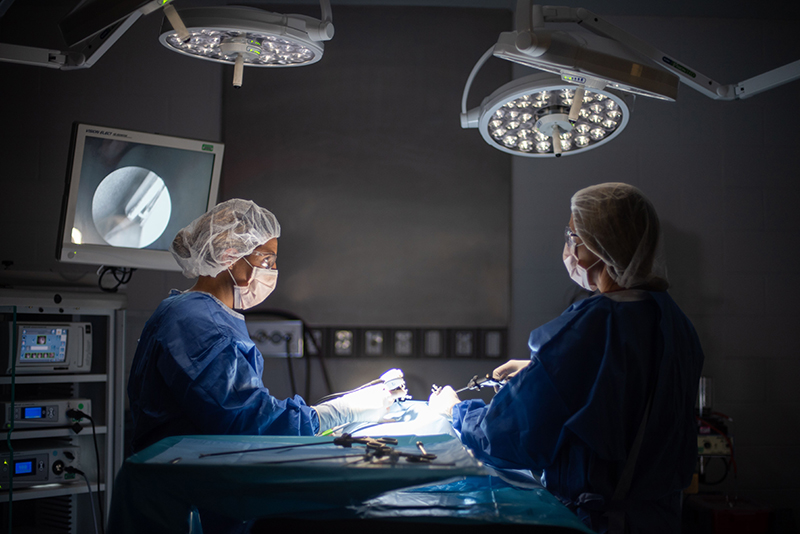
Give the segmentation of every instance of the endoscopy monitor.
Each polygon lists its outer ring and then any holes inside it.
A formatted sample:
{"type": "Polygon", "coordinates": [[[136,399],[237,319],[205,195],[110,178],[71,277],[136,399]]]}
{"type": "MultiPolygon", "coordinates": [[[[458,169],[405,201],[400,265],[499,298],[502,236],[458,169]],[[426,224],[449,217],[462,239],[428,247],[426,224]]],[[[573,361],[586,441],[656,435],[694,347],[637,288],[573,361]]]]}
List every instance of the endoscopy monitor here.
{"type": "Polygon", "coordinates": [[[216,204],[224,144],[76,123],[73,134],[71,157],[63,203],[57,257],[61,262],[178,271],[179,267],[169,251],[169,246],[177,232],[216,204]]]}

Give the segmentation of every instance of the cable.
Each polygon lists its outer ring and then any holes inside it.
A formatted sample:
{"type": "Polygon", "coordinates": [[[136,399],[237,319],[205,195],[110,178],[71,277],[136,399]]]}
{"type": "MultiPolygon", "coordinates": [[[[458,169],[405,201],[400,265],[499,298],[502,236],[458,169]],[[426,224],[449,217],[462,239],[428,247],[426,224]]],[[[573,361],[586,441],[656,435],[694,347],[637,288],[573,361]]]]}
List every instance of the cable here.
{"type": "Polygon", "coordinates": [[[71,466],[65,466],[64,471],[68,473],[77,474],[83,477],[87,485],[90,503],[91,503],[95,534],[99,534],[98,529],[97,516],[93,498],[92,497],[92,492],[89,480],[85,473],[78,469],[71,466]]]}
{"type": "MultiPolygon", "coordinates": [[[[320,362],[320,365],[328,392],[333,392],[333,388],[330,379],[325,362],[325,357],[324,352],[314,336],[312,335],[309,327],[303,322],[304,339],[308,338],[315,349],[320,362]]],[[[307,361],[308,374],[307,379],[309,383],[307,387],[310,390],[310,361],[307,361]]]]}
{"type": "Polygon", "coordinates": [[[737,464],[735,460],[734,453],[734,449],[732,441],[728,435],[717,428],[706,420],[696,415],[696,419],[703,424],[711,429],[711,430],[724,437],[728,445],[731,452],[730,455],[730,462],[733,467],[734,471],[734,478],[738,478],[738,469],[737,464]]]}
{"type": "Polygon", "coordinates": [[[100,511],[101,523],[101,532],[104,534],[104,510],[100,494],[100,485],[101,477],[99,448],[97,442],[97,437],[95,423],[92,417],[79,410],[71,409],[66,411],[67,416],[73,419],[87,418],[91,423],[95,451],[97,474],[97,490],[96,494],[100,511]]]}
{"type": "Polygon", "coordinates": [[[291,357],[291,352],[290,345],[292,337],[291,334],[287,334],[284,338],[286,345],[286,357],[292,393],[293,397],[297,394],[297,390],[296,385],[291,357]]]}
{"type": "Polygon", "coordinates": [[[105,266],[101,266],[98,270],[98,285],[101,291],[115,293],[121,285],[126,284],[131,280],[133,272],[137,270],[133,268],[115,267],[105,266]],[[116,285],[109,287],[103,285],[103,278],[110,273],[111,273],[117,282],[116,285]]]}
{"type": "Polygon", "coordinates": [[[13,308],[13,323],[11,357],[12,358],[11,381],[11,405],[10,412],[12,416],[7,436],[7,443],[9,450],[9,464],[10,468],[9,477],[8,524],[8,532],[12,533],[13,505],[14,473],[14,450],[11,441],[11,436],[14,430],[15,393],[16,359],[17,361],[17,309],[15,305],[13,308]]]}
{"type": "MultiPolygon", "coordinates": [[[[310,397],[311,383],[311,360],[310,356],[305,358],[305,370],[304,399],[308,399],[310,397]]],[[[303,331],[303,339],[305,336],[305,328],[303,331]]]]}
{"type": "MultiPolygon", "coordinates": [[[[299,316],[289,311],[276,309],[266,309],[262,310],[256,310],[244,315],[270,315],[298,321],[302,322],[303,332],[303,339],[309,339],[316,350],[326,387],[328,392],[332,393],[333,389],[325,361],[325,355],[322,349],[315,339],[311,334],[311,329],[307,323],[299,316]]],[[[310,398],[310,361],[307,359],[306,366],[307,370],[306,377],[306,398],[310,398]]]]}
{"type": "MultiPolygon", "coordinates": [[[[730,462],[725,458],[720,458],[725,464],[726,469],[724,473],[720,479],[716,481],[712,482],[701,481],[698,483],[708,486],[712,486],[721,484],[727,477],[730,471],[730,462]]],[[[710,462],[711,458],[706,458],[705,460],[704,469],[710,462]]]]}

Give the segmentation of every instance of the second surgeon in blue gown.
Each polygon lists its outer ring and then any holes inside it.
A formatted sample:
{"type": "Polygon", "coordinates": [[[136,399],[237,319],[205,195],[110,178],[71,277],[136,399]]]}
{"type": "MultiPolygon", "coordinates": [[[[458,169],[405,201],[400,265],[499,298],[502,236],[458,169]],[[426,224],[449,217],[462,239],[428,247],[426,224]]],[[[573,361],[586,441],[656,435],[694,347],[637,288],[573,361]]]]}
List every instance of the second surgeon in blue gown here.
{"type": "Polygon", "coordinates": [[[510,378],[488,406],[481,401],[460,402],[450,389],[431,397],[431,405],[445,411],[452,406],[453,426],[461,432],[462,441],[481,459],[497,467],[542,471],[544,485],[597,532],[615,531],[620,522],[609,524],[612,509],[624,520],[624,532],[680,532],[680,492],[689,485],[696,462],[696,429],[694,421],[694,401],[704,356],[692,324],[666,292],[666,281],[654,273],[662,269],[658,257],[659,226],[655,209],[639,190],[625,184],[603,184],[579,191],[573,198],[563,257],[572,278],[586,289],[601,291],[597,295],[573,304],[559,317],[530,333],[531,360],[513,360],[496,370],[495,378],[510,378]],[[628,486],[619,482],[634,449],[638,449],[631,468],[632,478],[628,486]],[[649,404],[649,410],[639,447],[633,446],[649,404]]]}

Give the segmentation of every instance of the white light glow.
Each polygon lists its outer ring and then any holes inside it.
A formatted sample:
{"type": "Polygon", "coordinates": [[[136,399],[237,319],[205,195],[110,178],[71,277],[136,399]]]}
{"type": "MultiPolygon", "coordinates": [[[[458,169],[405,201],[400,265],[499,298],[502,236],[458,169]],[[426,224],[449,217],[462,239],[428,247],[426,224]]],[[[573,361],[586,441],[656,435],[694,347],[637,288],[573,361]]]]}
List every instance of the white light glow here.
{"type": "Polygon", "coordinates": [[[214,60],[226,62],[234,62],[237,54],[225,53],[226,45],[238,45],[242,50],[238,55],[242,55],[246,64],[256,66],[275,66],[300,65],[311,62],[316,58],[316,53],[301,42],[281,37],[260,33],[229,30],[218,30],[203,28],[189,28],[190,38],[184,42],[178,38],[177,33],[173,33],[166,36],[166,44],[178,51],[214,60]]]}
{"type": "Polygon", "coordinates": [[[499,147],[508,152],[530,155],[553,155],[553,140],[550,135],[555,134],[562,152],[582,152],[614,135],[627,120],[624,114],[628,109],[615,101],[618,97],[585,89],[577,120],[573,123],[568,121],[566,115],[575,96],[575,90],[571,87],[554,88],[549,90],[534,89],[527,93],[518,93],[504,101],[499,100],[489,110],[490,118],[483,124],[489,139],[499,147]]]}
{"type": "Polygon", "coordinates": [[[72,243],[77,244],[82,244],[82,232],[77,228],[73,227],[71,233],[71,237],[72,243]]]}
{"type": "Polygon", "coordinates": [[[529,152],[534,149],[534,144],[532,141],[528,140],[523,140],[518,143],[517,148],[522,151],[525,152],[529,152]]]}

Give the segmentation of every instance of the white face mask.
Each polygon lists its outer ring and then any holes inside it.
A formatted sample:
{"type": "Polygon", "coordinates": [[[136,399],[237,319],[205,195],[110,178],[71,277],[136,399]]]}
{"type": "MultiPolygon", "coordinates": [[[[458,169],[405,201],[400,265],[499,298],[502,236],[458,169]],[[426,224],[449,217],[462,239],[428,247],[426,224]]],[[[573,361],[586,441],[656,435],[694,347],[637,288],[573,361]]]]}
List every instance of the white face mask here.
{"type": "Polygon", "coordinates": [[[588,276],[588,270],[592,268],[602,260],[598,259],[594,264],[587,268],[580,266],[577,256],[571,249],[569,245],[565,243],[562,257],[567,270],[572,280],[585,289],[592,291],[597,290],[597,286],[589,281],[588,276]]]}
{"type": "Polygon", "coordinates": [[[251,275],[246,286],[238,286],[229,268],[228,271],[233,281],[233,290],[234,302],[233,308],[244,310],[256,306],[265,300],[272,292],[276,287],[278,272],[276,269],[255,268],[245,257],[245,260],[252,269],[251,275]]]}

